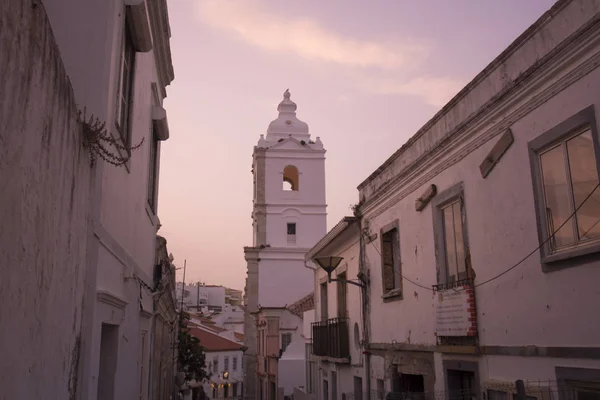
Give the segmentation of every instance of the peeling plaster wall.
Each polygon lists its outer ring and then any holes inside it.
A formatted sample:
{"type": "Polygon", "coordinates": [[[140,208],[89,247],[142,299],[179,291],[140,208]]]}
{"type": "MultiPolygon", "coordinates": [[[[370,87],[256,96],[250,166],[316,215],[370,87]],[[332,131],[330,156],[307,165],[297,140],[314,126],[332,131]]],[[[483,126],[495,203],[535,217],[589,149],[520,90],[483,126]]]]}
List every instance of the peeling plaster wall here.
{"type": "Polygon", "coordinates": [[[0,214],[0,266],[1,270],[0,289],[0,342],[3,348],[0,363],[0,399],[26,399],[47,398],[72,399],[77,381],[84,275],[86,259],[91,171],[88,155],[83,147],[81,130],[77,122],[73,92],[61,60],[43,5],[39,1],[23,0],[5,0],[0,3],[0,46],[2,53],[0,60],[0,185],[2,192],[0,214]]]}

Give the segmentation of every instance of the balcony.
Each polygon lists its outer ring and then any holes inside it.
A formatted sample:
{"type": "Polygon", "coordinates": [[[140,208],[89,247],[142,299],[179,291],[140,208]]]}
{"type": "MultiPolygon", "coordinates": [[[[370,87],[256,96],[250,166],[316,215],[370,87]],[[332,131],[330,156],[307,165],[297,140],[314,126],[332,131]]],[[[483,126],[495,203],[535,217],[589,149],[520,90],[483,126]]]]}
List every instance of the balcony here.
{"type": "Polygon", "coordinates": [[[313,341],[312,350],[313,355],[324,357],[328,357],[336,359],[350,359],[349,344],[348,318],[334,318],[325,321],[317,322],[312,324],[312,337],[313,341]]]}

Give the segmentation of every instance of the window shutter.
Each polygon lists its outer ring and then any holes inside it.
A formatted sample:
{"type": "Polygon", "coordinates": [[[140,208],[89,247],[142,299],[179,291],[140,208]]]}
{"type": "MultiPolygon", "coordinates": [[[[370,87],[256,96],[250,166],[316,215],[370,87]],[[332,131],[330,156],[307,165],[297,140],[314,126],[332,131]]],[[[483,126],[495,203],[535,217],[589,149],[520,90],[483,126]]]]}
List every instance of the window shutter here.
{"type": "Polygon", "coordinates": [[[390,241],[384,239],[382,242],[383,269],[384,289],[387,291],[395,289],[394,280],[394,274],[393,251],[393,243],[390,241]]]}

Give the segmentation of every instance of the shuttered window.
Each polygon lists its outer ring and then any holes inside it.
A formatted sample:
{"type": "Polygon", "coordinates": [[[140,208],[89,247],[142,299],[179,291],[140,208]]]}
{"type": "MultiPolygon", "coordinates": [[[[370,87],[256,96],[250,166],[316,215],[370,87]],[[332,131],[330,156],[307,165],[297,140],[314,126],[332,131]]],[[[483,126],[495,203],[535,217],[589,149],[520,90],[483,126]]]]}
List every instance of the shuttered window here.
{"type": "Polygon", "coordinates": [[[384,295],[392,292],[395,294],[402,294],[400,293],[394,293],[401,289],[401,267],[399,249],[399,240],[398,229],[395,227],[388,230],[381,235],[381,245],[382,267],[383,291],[384,295]]]}

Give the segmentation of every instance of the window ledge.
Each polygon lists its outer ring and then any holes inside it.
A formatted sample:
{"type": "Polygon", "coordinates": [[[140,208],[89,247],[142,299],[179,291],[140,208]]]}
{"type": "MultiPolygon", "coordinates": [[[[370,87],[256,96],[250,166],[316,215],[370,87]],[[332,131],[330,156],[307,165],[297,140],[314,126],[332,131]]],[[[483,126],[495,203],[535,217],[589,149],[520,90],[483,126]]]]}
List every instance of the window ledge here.
{"type": "Polygon", "coordinates": [[[390,291],[389,291],[381,296],[383,300],[384,303],[393,301],[402,300],[402,290],[400,289],[395,289],[390,291]]]}
{"type": "Polygon", "coordinates": [[[541,261],[543,268],[543,272],[550,272],[566,268],[574,267],[588,262],[590,258],[600,258],[600,241],[595,242],[567,249],[551,255],[546,256],[542,256],[541,261]]]}
{"type": "Polygon", "coordinates": [[[149,52],[152,48],[152,38],[148,12],[145,0],[125,0],[125,4],[127,7],[127,16],[131,25],[131,32],[136,50],[144,53],[149,52]]]}

